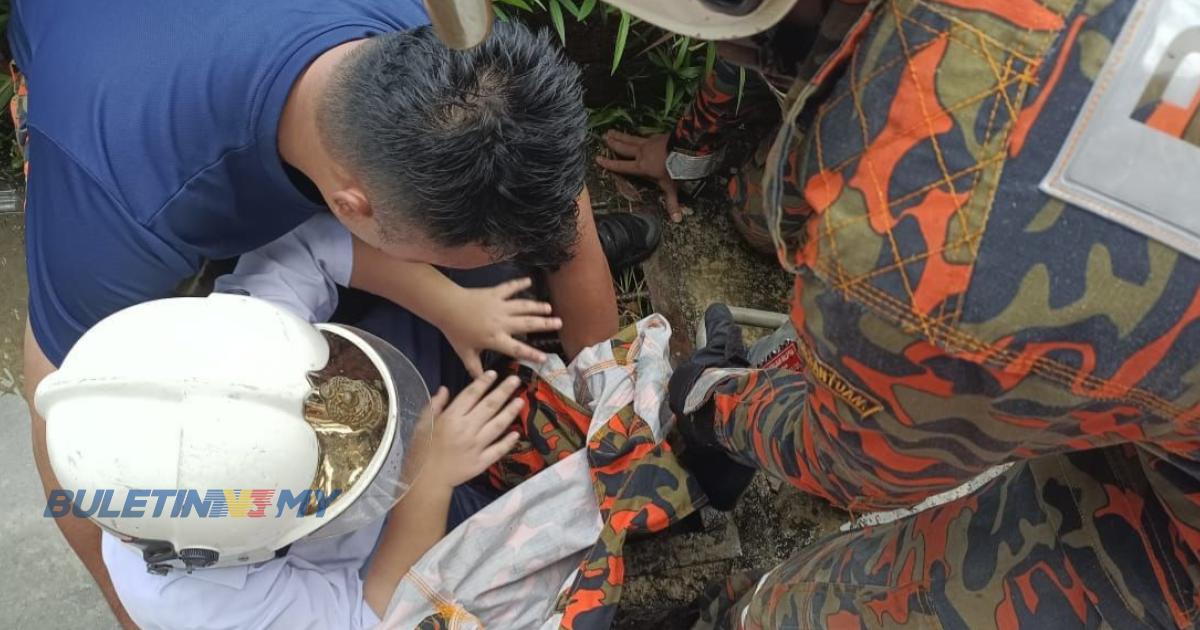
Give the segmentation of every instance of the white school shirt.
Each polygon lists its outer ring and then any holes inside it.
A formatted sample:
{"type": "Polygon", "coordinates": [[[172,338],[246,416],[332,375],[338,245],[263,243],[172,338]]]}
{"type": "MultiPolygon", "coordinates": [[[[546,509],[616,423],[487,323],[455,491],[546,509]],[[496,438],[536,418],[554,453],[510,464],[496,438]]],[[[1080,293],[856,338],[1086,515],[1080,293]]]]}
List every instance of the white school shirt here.
{"type": "MultiPolygon", "coordinates": [[[[166,577],[149,574],[140,553],[104,532],[102,543],[103,557],[117,593],[128,613],[142,630],[239,629],[354,629],[374,627],[380,620],[363,600],[363,572],[382,528],[383,520],[345,536],[293,543],[286,556],[255,565],[193,571],[192,575],[172,570],[166,577]]],[[[337,285],[348,286],[352,265],[352,237],[331,214],[315,216],[280,239],[241,257],[234,273],[217,280],[217,290],[251,295],[271,302],[311,322],[326,321],[337,307],[337,285]]]]}

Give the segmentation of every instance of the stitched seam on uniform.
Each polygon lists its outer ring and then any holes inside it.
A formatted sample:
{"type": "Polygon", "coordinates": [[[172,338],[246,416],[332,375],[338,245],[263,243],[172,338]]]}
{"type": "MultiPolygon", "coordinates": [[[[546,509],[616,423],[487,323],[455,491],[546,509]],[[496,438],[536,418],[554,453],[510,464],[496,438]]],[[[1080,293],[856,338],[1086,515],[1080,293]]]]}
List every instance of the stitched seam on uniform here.
{"type": "MultiPolygon", "coordinates": [[[[825,176],[825,170],[822,137],[822,128],[818,122],[814,135],[816,154],[819,172],[822,176],[822,185],[825,189],[827,199],[829,198],[828,181],[825,176]]],[[[834,258],[840,260],[834,232],[831,226],[833,213],[827,212],[828,207],[821,211],[824,215],[822,220],[834,258]]],[[[835,280],[840,283],[844,280],[839,264],[835,280]]],[[[820,247],[820,236],[814,246],[820,247]]],[[[797,179],[798,187],[801,180],[797,179]]]]}
{"type": "MultiPolygon", "coordinates": [[[[942,174],[944,183],[949,187],[949,191],[956,205],[954,212],[958,219],[962,230],[964,234],[970,233],[970,228],[962,211],[964,205],[958,199],[958,192],[954,185],[947,167],[944,153],[937,138],[939,134],[935,130],[930,112],[926,102],[926,95],[918,89],[918,99],[928,132],[928,136],[938,163],[938,167],[942,174]]],[[[907,37],[904,33],[898,10],[893,3],[893,13],[896,19],[898,37],[906,57],[911,59],[912,55],[909,48],[907,37]]],[[[913,65],[908,63],[909,73],[914,84],[919,86],[919,79],[913,65]]],[[[1001,77],[994,72],[997,85],[1001,83],[1001,77]]],[[[940,107],[940,103],[937,103],[936,85],[933,97],[936,104],[940,107]]],[[[915,307],[915,296],[910,297],[915,307]]],[[[935,68],[934,75],[938,74],[935,68]]]]}
{"type": "MultiPolygon", "coordinates": [[[[975,174],[995,162],[1005,160],[1004,152],[998,152],[993,155],[983,159],[971,166],[951,174],[951,179],[956,180],[969,175],[975,174]]],[[[938,180],[890,201],[889,210],[893,209],[898,205],[919,197],[941,185],[944,181],[938,180]]],[[[836,231],[865,221],[870,217],[863,215],[858,215],[832,224],[831,229],[836,231]]]]}
{"type": "Polygon", "coordinates": [[[482,623],[478,618],[455,602],[447,599],[431,586],[415,571],[410,570],[406,577],[410,578],[417,587],[422,592],[438,614],[444,615],[446,609],[450,610],[450,619],[451,627],[456,627],[461,619],[473,620],[482,627],[482,623]]]}
{"type": "MultiPolygon", "coordinates": [[[[928,317],[912,312],[911,308],[901,304],[891,296],[863,282],[848,288],[846,292],[852,292],[866,303],[876,305],[884,311],[892,310],[900,319],[913,318],[926,330],[930,330],[930,324],[947,334],[947,346],[962,345],[967,350],[987,350],[994,362],[997,357],[1008,358],[1010,363],[1028,363],[1039,375],[1072,388],[1077,380],[1089,387],[1085,395],[1091,398],[1128,401],[1138,406],[1161,412],[1171,417],[1177,416],[1180,412],[1173,404],[1153,394],[1130,385],[1120,385],[1110,380],[1082,374],[1077,370],[1042,357],[1022,359],[1020,354],[985,343],[955,328],[951,329],[940,322],[932,322],[928,317]],[[1124,396],[1104,396],[1101,390],[1115,385],[1128,391],[1124,396]]],[[[829,260],[818,260],[815,267],[830,273],[829,260]]],[[[840,261],[833,261],[837,268],[840,275],[840,261]]],[[[935,340],[935,336],[927,335],[928,339],[935,340]]],[[[1002,169],[998,169],[996,182],[1002,169]]]]}
{"type": "MultiPolygon", "coordinates": [[[[1061,181],[1063,172],[1074,155],[1084,134],[1076,133],[1070,139],[1070,143],[1058,159],[1058,166],[1051,179],[1061,181]]],[[[1075,122],[1076,128],[1081,128],[1091,124],[1092,117],[1099,106],[1099,100],[1093,100],[1089,99],[1087,107],[1075,122]]],[[[1114,50],[1109,54],[1108,64],[1120,64],[1134,39],[1130,36],[1122,45],[1120,49],[1114,50]]],[[[1055,192],[1057,197],[1065,198],[1081,206],[1087,205],[1087,200],[1071,192],[1065,191],[1059,186],[1055,192]]],[[[1103,82],[1093,87],[1093,94],[1108,91],[1110,85],[1116,76],[1116,72],[1110,72],[1108,77],[1104,77],[1103,82]]],[[[1146,11],[1144,6],[1138,16],[1130,17],[1126,25],[1127,29],[1131,23],[1138,23],[1145,17],[1146,11]]],[[[1111,212],[1116,210],[1110,205],[1101,203],[1111,212]]]]}
{"type": "MultiPolygon", "coordinates": [[[[979,237],[975,242],[967,245],[969,252],[969,263],[967,289],[957,295],[957,302],[951,325],[956,328],[960,324],[976,266],[981,245],[999,188],[1000,182],[1006,163],[1004,158],[1007,153],[1007,147],[1019,118],[1013,103],[1008,99],[1007,86],[1002,86],[999,93],[1003,97],[1011,115],[1004,126],[1003,139],[998,150],[1000,159],[995,170],[991,183],[991,191],[983,205],[983,210],[979,230],[979,237]]],[[[1043,61],[1043,57],[1039,57],[1031,63],[1025,66],[1019,76],[1028,79],[1019,82],[1018,92],[1015,98],[1016,103],[1023,103],[1028,93],[1030,85],[1036,83],[1037,71],[1043,61]]],[[[1031,31],[1023,31],[1017,43],[1022,49],[1026,48],[1031,31]]],[[[1006,61],[1004,78],[1008,77],[1014,67],[1011,55],[1006,61]]],[[[998,108],[994,106],[992,116],[989,120],[988,129],[993,125],[998,108]]],[[[1052,39],[1046,46],[1054,44],[1052,39]]],[[[976,33],[982,39],[983,35],[976,33]]]]}
{"type": "MultiPolygon", "coordinates": [[[[991,42],[998,48],[1007,50],[1011,54],[1027,62],[1032,64],[1037,57],[1035,56],[1027,55],[1021,51],[1012,50],[979,28],[932,5],[922,0],[915,0],[916,5],[921,6],[951,22],[975,34],[979,37],[991,42]]],[[[1023,43],[1025,38],[1023,36],[1021,42],[1023,43]]]]}
{"type": "MultiPolygon", "coordinates": [[[[970,261],[969,265],[967,289],[959,295],[952,324],[955,328],[959,325],[966,302],[966,296],[970,287],[970,281],[973,277],[978,255],[996,197],[999,191],[1000,180],[1005,169],[1006,162],[1003,158],[1007,151],[1006,146],[1016,125],[1018,118],[1013,116],[1002,126],[1003,130],[991,139],[999,144],[999,155],[1002,159],[997,162],[990,186],[991,190],[982,206],[983,210],[978,227],[978,238],[972,243],[968,244],[970,261]],[[1003,137],[1003,142],[998,141],[1003,137]]],[[[1023,102],[1028,92],[1029,87],[1028,83],[1023,83],[1018,87],[1017,102],[1023,102]]],[[[993,124],[995,120],[990,120],[989,127],[993,124]]],[[[981,170],[981,179],[983,174],[981,170]]]]}
{"type": "MultiPolygon", "coordinates": [[[[1040,376],[1073,389],[1077,380],[1089,390],[1080,395],[1092,400],[1107,400],[1124,402],[1159,413],[1168,418],[1176,418],[1182,413],[1178,407],[1156,395],[1136,387],[1095,376],[1080,374],[1078,370],[1044,357],[1023,358],[1021,354],[983,341],[957,328],[950,327],[938,322],[928,322],[945,335],[942,347],[952,352],[987,353],[983,363],[992,363],[1002,369],[1014,366],[1022,367],[1027,365],[1040,376]],[[1103,395],[1098,390],[1116,387],[1127,390],[1124,396],[1103,395]]],[[[929,319],[913,311],[892,296],[877,289],[868,283],[861,283],[847,288],[847,293],[869,306],[876,308],[885,315],[900,320],[900,325],[913,325],[905,319],[929,319]]],[[[827,268],[820,268],[827,274],[831,271],[827,268]]]]}
{"type": "MultiPolygon", "coordinates": [[[[871,144],[869,123],[866,119],[866,113],[862,106],[861,94],[857,88],[852,85],[851,90],[854,107],[858,115],[864,149],[868,148],[871,144]]],[[[876,173],[872,161],[864,160],[867,166],[870,183],[878,200],[886,207],[888,203],[887,195],[880,183],[878,174],[876,173]]],[[[890,225],[887,225],[886,234],[894,259],[900,259],[901,255],[898,244],[895,238],[890,225]]],[[[903,267],[899,267],[902,285],[911,303],[915,301],[915,296],[906,272],[903,267]]],[[[851,71],[858,67],[857,61],[859,49],[856,49],[851,61],[851,71]]],[[[841,267],[839,259],[836,264],[841,267]]]]}
{"type": "MultiPolygon", "coordinates": [[[[994,98],[992,110],[985,127],[983,147],[989,146],[992,142],[997,140],[995,122],[1000,109],[1000,98],[994,98]]],[[[956,300],[954,313],[949,315],[945,314],[945,305],[948,300],[942,300],[941,323],[947,322],[947,318],[956,326],[961,318],[961,314],[965,304],[966,290],[955,296],[956,300]]],[[[978,190],[979,183],[982,179],[985,168],[981,168],[977,172],[971,187],[971,195],[972,199],[968,199],[968,203],[972,202],[978,190]]],[[[990,165],[995,161],[1002,167],[1004,159],[1004,152],[998,152],[982,164],[990,165]]],[[[1000,83],[1004,82],[1011,73],[1012,61],[1011,57],[1006,60],[1004,76],[1000,83]]],[[[969,279],[973,272],[977,251],[972,251],[970,255],[971,270],[968,274],[968,290],[969,288],[969,279]]],[[[976,245],[981,242],[986,225],[986,219],[980,227],[980,237],[975,241],[976,245]]],[[[1001,93],[1007,95],[1007,87],[1001,87],[1001,93]]],[[[1010,116],[1009,122],[1016,120],[1015,116],[1010,116]]],[[[987,203],[991,203],[990,198],[987,203]]]]}
{"type": "MultiPolygon", "coordinates": [[[[964,98],[953,105],[946,107],[943,111],[949,116],[985,100],[989,97],[1005,90],[1015,84],[1029,82],[1025,74],[1018,74],[1004,84],[992,86],[981,92],[964,98]]],[[[863,151],[845,158],[830,169],[831,174],[845,170],[863,157],[866,152],[865,146],[863,151]]],[[[926,124],[931,121],[922,120],[908,127],[901,129],[896,132],[901,135],[908,135],[919,129],[922,124],[926,124]]],[[[823,121],[825,117],[819,117],[818,124],[823,121]]]]}
{"type": "MultiPolygon", "coordinates": [[[[1070,161],[1070,156],[1074,156],[1083,134],[1073,134],[1070,143],[1065,149],[1060,159],[1058,168],[1054,171],[1053,179],[1061,181],[1063,172],[1070,161]]],[[[1090,123],[1098,107],[1099,99],[1090,99],[1085,110],[1075,123],[1077,128],[1082,128],[1090,123]]],[[[1126,38],[1119,49],[1112,51],[1107,62],[1114,65],[1122,62],[1134,38],[1126,38]]],[[[1092,93],[1102,93],[1106,91],[1117,73],[1110,72],[1099,85],[1095,86],[1092,93]]],[[[1138,23],[1143,19],[1146,10],[1143,6],[1138,15],[1130,18],[1125,27],[1129,28],[1131,23],[1138,23]]],[[[1067,193],[1061,195],[1082,206],[1080,197],[1067,193]]]]}
{"type": "MultiPolygon", "coordinates": [[[[1011,359],[1009,364],[1028,365],[1040,375],[1052,381],[1072,387],[1077,379],[1092,389],[1099,389],[1109,386],[1123,387],[1130,391],[1127,397],[1096,395],[1094,391],[1083,395],[1093,400],[1104,400],[1121,401],[1162,413],[1170,418],[1178,414],[1178,408],[1154,395],[1131,386],[1124,386],[1108,380],[1088,375],[1082,375],[1076,370],[1042,357],[1022,359],[1020,354],[983,342],[957,329],[950,329],[946,331],[948,342],[944,345],[953,350],[961,350],[967,352],[988,352],[991,356],[986,359],[1004,368],[1006,364],[996,361],[996,357],[1011,359]]],[[[906,316],[920,317],[890,295],[879,291],[867,283],[854,287],[854,296],[869,305],[874,305],[882,311],[902,319],[906,316]],[[874,290],[876,297],[869,295],[874,290]]],[[[947,328],[943,325],[935,323],[938,327],[947,328]]]]}
{"type": "MultiPolygon", "coordinates": [[[[982,229],[972,233],[936,248],[928,250],[883,267],[877,268],[863,274],[848,278],[842,286],[834,285],[835,289],[843,292],[874,278],[902,269],[915,263],[932,257],[941,253],[968,245],[982,234],[982,229]]],[[[931,319],[923,315],[924,319],[931,319]]]]}
{"type": "MultiPolygon", "coordinates": [[[[1016,120],[1019,115],[1017,108],[1009,97],[1006,89],[1001,89],[999,95],[1003,98],[1011,119],[1016,120]]],[[[983,46],[984,56],[992,71],[997,78],[1001,77],[1000,71],[995,59],[987,50],[986,46],[983,46]]],[[[1006,62],[1006,67],[1003,76],[1005,79],[1009,76],[1011,67],[1011,56],[1006,62]]]]}
{"type": "MultiPolygon", "coordinates": [[[[973,52],[984,59],[984,53],[963,39],[954,36],[950,30],[940,31],[913,18],[909,15],[901,15],[902,19],[920,27],[933,35],[946,35],[950,41],[956,43],[973,52]]],[[[905,58],[897,56],[889,61],[884,63],[869,73],[860,77],[860,89],[889,70],[905,58]]],[[[998,42],[991,40],[995,48],[1027,63],[1033,62],[1030,58],[998,42]]],[[[842,92],[823,105],[822,109],[829,109],[835,107],[849,96],[849,92],[842,92]]],[[[921,44],[914,48],[912,52],[917,53],[936,42],[936,38],[921,44]]],[[[975,33],[979,39],[978,32],[975,33]]]]}

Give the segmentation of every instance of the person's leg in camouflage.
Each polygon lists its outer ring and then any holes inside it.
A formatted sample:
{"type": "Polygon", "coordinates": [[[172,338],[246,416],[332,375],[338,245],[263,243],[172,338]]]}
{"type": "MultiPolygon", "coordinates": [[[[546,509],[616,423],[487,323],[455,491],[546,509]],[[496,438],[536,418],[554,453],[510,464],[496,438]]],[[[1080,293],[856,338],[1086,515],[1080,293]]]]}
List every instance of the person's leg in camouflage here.
{"type": "Polygon", "coordinates": [[[1016,465],[975,493],[895,522],[828,537],[766,573],[758,582],[743,579],[730,582],[702,615],[695,628],[936,628],[971,630],[1022,628],[1143,628],[1176,627],[1194,619],[1194,590],[1188,576],[1198,570],[1193,561],[1174,554],[1168,542],[1174,533],[1166,515],[1154,502],[1141,500],[1150,490],[1132,448],[1116,447],[1051,457],[1016,465]]]}

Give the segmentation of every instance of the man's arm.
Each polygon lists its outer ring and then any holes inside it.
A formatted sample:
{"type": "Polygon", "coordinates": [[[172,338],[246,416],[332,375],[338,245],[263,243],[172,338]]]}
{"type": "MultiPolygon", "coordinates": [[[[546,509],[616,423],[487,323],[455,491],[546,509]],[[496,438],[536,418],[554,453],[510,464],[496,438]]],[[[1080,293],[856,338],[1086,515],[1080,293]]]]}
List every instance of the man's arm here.
{"type": "MultiPolygon", "coordinates": [[[[100,543],[101,533],[99,528],[86,518],[78,518],[69,514],[53,520],[70,546],[92,576],[120,625],[127,630],[136,630],[136,625],[125,610],[117,595],[102,557],[100,543]]],[[[45,355],[33,334],[31,326],[27,323],[25,332],[23,365],[24,375],[24,394],[30,408],[33,453],[36,467],[46,494],[60,487],[49,462],[46,438],[46,424],[33,405],[34,395],[37,387],[43,379],[56,369],[45,355]]]]}
{"type": "Polygon", "coordinates": [[[585,348],[611,338],[618,331],[619,319],[612,277],[596,230],[589,192],[585,189],[579,199],[579,239],[575,256],[558,270],[546,276],[553,310],[563,319],[561,339],[569,360],[585,348]]]}

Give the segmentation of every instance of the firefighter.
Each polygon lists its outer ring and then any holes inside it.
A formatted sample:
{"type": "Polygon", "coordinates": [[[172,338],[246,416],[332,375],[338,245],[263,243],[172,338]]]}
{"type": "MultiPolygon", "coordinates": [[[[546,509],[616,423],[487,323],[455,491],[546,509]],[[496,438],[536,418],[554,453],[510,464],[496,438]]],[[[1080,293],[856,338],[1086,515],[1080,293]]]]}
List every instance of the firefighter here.
{"type": "Polygon", "coordinates": [[[742,67],[763,86],[743,109],[775,112],[769,152],[740,165],[728,188],[731,211],[796,277],[790,317],[795,337],[772,369],[749,369],[727,310],[709,311],[709,346],[677,369],[670,394],[698,474],[715,503],[732,506],[751,469],[760,469],[854,514],[910,508],[974,479],[981,488],[922,512],[820,541],[769,572],[733,578],[693,621],[696,628],[956,627],[960,628],[1192,627],[1200,599],[1200,444],[1196,436],[1200,405],[1200,227],[1194,212],[1200,160],[1200,85],[1194,63],[1200,14],[1191,0],[611,0],[610,4],[678,34],[723,41],[729,66],[708,78],[695,104],[670,137],[609,136],[616,158],[601,165],[655,180],[665,189],[670,213],[675,182],[711,173],[729,130],[743,125],[728,77],[742,67]]]}

